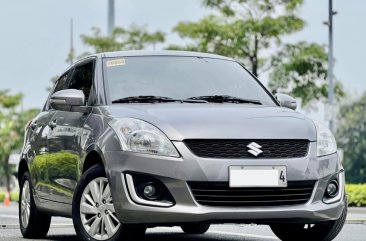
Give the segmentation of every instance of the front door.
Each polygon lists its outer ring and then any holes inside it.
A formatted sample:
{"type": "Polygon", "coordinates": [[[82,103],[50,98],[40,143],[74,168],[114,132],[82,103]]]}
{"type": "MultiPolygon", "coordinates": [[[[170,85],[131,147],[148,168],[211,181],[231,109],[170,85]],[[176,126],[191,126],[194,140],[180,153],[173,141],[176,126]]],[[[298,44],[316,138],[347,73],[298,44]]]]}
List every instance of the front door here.
{"type": "Polygon", "coordinates": [[[83,134],[83,126],[87,117],[87,114],[75,112],[59,111],[53,116],[52,121],[55,124],[53,129],[49,132],[48,143],[49,148],[48,163],[48,178],[51,184],[50,195],[50,199],[54,201],[71,204],[74,191],[79,179],[80,162],[81,158],[82,150],[81,142],[83,134]]]}
{"type": "MultiPolygon", "coordinates": [[[[51,185],[48,176],[48,165],[49,153],[48,138],[51,131],[51,121],[56,113],[57,111],[53,110],[49,105],[49,99],[43,110],[32,122],[29,130],[31,133],[31,137],[29,138],[29,142],[25,146],[29,161],[32,161],[32,165],[30,165],[30,172],[32,179],[32,183],[34,187],[36,196],[43,199],[49,199],[49,193],[51,185]]],[[[50,95],[56,92],[65,88],[68,82],[70,76],[70,72],[68,71],[64,74],[57,80],[54,88],[50,95]]]]}
{"type": "MultiPolygon", "coordinates": [[[[71,111],[57,111],[52,120],[53,129],[49,132],[48,141],[49,152],[48,165],[48,179],[50,180],[50,184],[49,196],[51,200],[58,202],[67,203],[71,204],[75,188],[80,177],[81,173],[80,168],[83,151],[84,129],[85,122],[89,115],[89,114],[71,111]]],[[[82,90],[85,96],[85,103],[90,104],[89,97],[92,86],[94,73],[94,61],[88,61],[76,66],[69,83],[66,89],[75,89],[82,90]]]]}

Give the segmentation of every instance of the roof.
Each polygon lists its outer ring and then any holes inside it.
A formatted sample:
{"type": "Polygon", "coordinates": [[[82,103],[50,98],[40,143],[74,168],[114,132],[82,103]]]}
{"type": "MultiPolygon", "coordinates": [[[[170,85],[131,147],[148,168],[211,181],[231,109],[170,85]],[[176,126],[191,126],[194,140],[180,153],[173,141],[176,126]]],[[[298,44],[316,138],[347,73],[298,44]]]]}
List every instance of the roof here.
{"type": "Polygon", "coordinates": [[[173,51],[171,50],[157,51],[135,50],[137,51],[126,51],[108,52],[97,54],[97,56],[104,57],[123,57],[144,56],[175,56],[190,57],[194,57],[211,58],[228,60],[232,60],[234,59],[223,56],[212,54],[196,52],[184,51],[173,51]]]}
{"type": "Polygon", "coordinates": [[[125,51],[105,52],[86,56],[78,60],[72,65],[66,70],[68,70],[72,68],[85,60],[91,57],[106,58],[122,57],[147,56],[171,56],[192,57],[198,57],[205,58],[220,59],[224,60],[235,61],[234,59],[227,57],[219,55],[199,52],[185,51],[164,50],[160,51],[135,50],[131,50],[133,51],[125,51]]]}

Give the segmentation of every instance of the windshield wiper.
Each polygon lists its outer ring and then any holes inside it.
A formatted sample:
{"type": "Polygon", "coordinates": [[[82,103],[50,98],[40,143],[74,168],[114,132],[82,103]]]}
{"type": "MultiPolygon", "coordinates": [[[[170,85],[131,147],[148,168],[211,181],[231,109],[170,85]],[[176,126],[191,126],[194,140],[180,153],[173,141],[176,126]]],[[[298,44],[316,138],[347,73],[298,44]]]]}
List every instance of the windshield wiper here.
{"type": "Polygon", "coordinates": [[[168,97],[156,96],[151,96],[145,95],[147,96],[134,96],[117,99],[112,101],[112,103],[146,103],[163,102],[174,102],[177,100],[168,97]]]}
{"type": "Polygon", "coordinates": [[[250,99],[246,99],[238,97],[234,97],[226,95],[214,95],[210,96],[203,96],[191,97],[186,100],[203,100],[208,102],[219,103],[247,103],[261,105],[263,104],[258,100],[250,99]]]}
{"type": "Polygon", "coordinates": [[[169,97],[155,96],[151,96],[147,95],[145,96],[134,96],[117,99],[112,101],[112,103],[167,103],[171,102],[192,103],[206,103],[209,101],[203,100],[188,99],[186,100],[174,99],[169,97]]]}

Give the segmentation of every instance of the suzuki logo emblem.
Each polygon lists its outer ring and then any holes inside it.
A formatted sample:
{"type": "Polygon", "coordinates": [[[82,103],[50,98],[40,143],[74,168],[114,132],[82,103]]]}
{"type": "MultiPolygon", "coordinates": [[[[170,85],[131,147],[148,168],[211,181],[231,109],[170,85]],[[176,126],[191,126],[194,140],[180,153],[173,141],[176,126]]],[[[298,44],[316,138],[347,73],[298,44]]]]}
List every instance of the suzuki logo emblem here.
{"type": "Polygon", "coordinates": [[[253,142],[248,145],[246,146],[249,148],[248,152],[257,157],[259,155],[263,152],[260,148],[263,148],[260,145],[254,142],[253,142]]]}

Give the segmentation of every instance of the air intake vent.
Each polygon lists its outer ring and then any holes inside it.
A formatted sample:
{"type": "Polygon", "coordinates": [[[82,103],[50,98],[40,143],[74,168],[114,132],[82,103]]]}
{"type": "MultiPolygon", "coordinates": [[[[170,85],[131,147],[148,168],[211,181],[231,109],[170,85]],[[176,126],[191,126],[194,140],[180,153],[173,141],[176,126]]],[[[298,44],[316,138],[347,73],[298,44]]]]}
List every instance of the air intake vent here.
{"type": "Polygon", "coordinates": [[[270,139],[262,140],[246,140],[234,139],[230,140],[224,139],[188,139],[183,141],[189,149],[198,157],[209,158],[264,158],[268,159],[273,158],[299,158],[304,157],[307,155],[309,147],[309,140],[268,140],[270,139]],[[261,152],[257,156],[250,153],[248,145],[254,142],[260,146],[261,152]]]}
{"type": "Polygon", "coordinates": [[[294,205],[303,204],[309,201],[313,191],[314,187],[316,181],[288,181],[288,187],[284,188],[229,188],[229,184],[226,182],[188,182],[195,199],[199,204],[209,206],[241,207],[256,206],[273,206],[294,205]]]}

